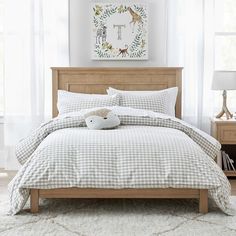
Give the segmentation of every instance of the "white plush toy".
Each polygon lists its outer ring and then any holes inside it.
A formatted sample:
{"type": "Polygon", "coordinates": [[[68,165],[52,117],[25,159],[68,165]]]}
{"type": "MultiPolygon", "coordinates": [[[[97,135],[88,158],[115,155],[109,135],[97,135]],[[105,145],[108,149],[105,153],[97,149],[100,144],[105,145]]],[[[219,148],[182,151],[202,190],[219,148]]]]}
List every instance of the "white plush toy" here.
{"type": "Polygon", "coordinates": [[[111,110],[104,108],[105,109],[101,109],[94,111],[90,112],[84,115],[86,124],[89,129],[94,129],[98,130],[105,129],[111,129],[116,127],[120,125],[120,121],[119,119],[111,110]]]}

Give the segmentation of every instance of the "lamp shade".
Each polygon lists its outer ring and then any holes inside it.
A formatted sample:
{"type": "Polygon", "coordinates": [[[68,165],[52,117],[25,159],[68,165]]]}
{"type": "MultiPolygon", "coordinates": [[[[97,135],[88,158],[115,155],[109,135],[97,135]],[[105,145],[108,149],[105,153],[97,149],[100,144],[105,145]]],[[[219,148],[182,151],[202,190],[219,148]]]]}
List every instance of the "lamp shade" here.
{"type": "Polygon", "coordinates": [[[212,86],[212,90],[236,90],[236,71],[215,71],[213,77],[212,86]]]}

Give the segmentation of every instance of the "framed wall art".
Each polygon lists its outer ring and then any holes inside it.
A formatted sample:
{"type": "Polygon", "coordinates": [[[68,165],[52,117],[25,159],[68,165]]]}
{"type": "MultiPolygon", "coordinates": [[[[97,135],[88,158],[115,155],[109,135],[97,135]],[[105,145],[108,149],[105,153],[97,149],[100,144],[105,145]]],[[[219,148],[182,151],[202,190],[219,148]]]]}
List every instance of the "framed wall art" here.
{"type": "Polygon", "coordinates": [[[147,4],[140,3],[136,3],[132,4],[128,3],[120,4],[122,3],[92,3],[92,59],[97,60],[148,60],[148,11],[147,4]]]}

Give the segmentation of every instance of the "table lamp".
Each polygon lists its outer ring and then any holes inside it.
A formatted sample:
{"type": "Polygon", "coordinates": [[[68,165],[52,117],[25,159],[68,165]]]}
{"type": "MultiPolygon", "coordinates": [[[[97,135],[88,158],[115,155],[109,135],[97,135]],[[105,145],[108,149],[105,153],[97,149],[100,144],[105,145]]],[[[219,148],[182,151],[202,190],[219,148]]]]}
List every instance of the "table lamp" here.
{"type": "Polygon", "coordinates": [[[236,71],[215,71],[213,77],[212,86],[212,90],[223,90],[223,95],[222,93],[223,99],[223,104],[221,112],[216,116],[216,118],[220,118],[225,114],[226,114],[226,118],[229,119],[233,117],[233,116],[230,112],[227,107],[227,90],[236,90],[236,71]]]}

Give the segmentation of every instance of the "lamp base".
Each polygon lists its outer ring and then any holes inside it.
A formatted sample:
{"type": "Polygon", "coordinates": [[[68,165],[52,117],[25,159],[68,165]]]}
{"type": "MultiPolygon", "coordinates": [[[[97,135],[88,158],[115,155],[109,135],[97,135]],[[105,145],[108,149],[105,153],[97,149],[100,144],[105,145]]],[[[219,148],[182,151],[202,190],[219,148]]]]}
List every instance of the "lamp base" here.
{"type": "Polygon", "coordinates": [[[216,118],[220,118],[225,114],[226,114],[226,118],[229,119],[233,117],[233,116],[228,109],[226,104],[227,98],[227,94],[226,90],[224,90],[222,95],[223,97],[223,104],[221,112],[216,116],[216,118]]]}
{"type": "Polygon", "coordinates": [[[233,116],[229,111],[227,107],[222,107],[222,109],[220,113],[216,116],[216,118],[220,118],[225,114],[226,114],[226,118],[229,119],[231,119],[233,116]]]}

